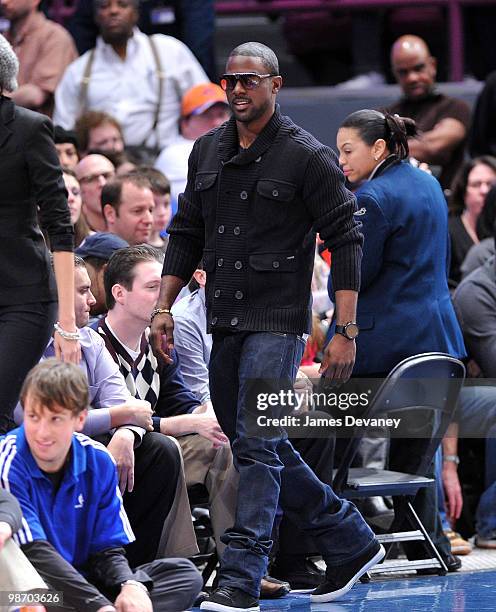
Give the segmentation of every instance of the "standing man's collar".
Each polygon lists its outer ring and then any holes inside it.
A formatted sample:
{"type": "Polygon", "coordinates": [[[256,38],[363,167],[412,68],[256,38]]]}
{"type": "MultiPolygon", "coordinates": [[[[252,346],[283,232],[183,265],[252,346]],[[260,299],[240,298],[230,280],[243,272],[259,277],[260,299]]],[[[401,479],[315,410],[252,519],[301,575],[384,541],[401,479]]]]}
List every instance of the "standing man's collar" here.
{"type": "Polygon", "coordinates": [[[2,95],[0,98],[0,147],[4,146],[3,145],[12,134],[12,130],[7,125],[12,122],[15,116],[15,105],[12,100],[8,97],[2,95]]]}
{"type": "Polygon", "coordinates": [[[273,143],[277,133],[283,123],[283,117],[280,112],[280,106],[276,104],[275,110],[271,118],[257,137],[251,146],[247,149],[239,151],[239,138],[235,118],[231,117],[225,125],[219,140],[218,149],[220,159],[225,162],[230,161],[235,164],[240,165],[244,165],[252,162],[259,158],[273,143]]]}

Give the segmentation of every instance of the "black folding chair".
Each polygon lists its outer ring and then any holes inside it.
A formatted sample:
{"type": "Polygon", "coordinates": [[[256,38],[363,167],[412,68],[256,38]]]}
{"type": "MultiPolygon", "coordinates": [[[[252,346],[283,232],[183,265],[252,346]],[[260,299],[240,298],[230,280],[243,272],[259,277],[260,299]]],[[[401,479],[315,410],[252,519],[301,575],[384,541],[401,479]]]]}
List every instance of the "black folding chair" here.
{"type": "Polygon", "coordinates": [[[402,429],[402,440],[392,440],[389,456],[389,466],[394,465],[396,471],[385,469],[351,467],[361,440],[366,433],[363,427],[356,427],[347,445],[333,479],[333,487],[337,494],[348,499],[352,499],[376,496],[392,496],[395,501],[395,517],[388,533],[376,536],[383,544],[390,545],[399,542],[421,541],[432,558],[409,560],[387,560],[372,569],[369,573],[377,573],[434,568],[441,574],[446,574],[447,568],[412,505],[413,499],[422,488],[435,486],[435,480],[427,476],[433,461],[435,453],[447,429],[456,408],[457,398],[465,376],[465,367],[461,361],[443,353],[425,353],[408,358],[401,362],[391,371],[368,406],[364,418],[388,417],[392,416],[404,419],[409,425],[402,429]],[[408,444],[407,461],[400,467],[392,449],[397,443],[408,444]],[[408,531],[393,531],[408,522],[413,528],[408,531]]]}

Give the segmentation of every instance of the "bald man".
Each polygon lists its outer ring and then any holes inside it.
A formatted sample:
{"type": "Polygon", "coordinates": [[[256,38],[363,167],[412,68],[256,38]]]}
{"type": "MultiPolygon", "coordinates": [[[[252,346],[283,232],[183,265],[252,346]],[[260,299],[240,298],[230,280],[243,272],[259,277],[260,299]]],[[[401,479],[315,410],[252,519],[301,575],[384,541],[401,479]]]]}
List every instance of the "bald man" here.
{"type": "Polygon", "coordinates": [[[404,94],[403,98],[388,109],[389,112],[409,117],[415,120],[421,133],[418,137],[409,139],[410,155],[418,160],[442,168],[438,177],[443,188],[449,188],[455,174],[463,159],[463,152],[470,120],[470,108],[464,101],[449,97],[436,91],[435,84],[437,65],[426,44],[420,37],[407,35],[399,38],[392,47],[391,56],[392,71],[404,94]]]}
{"type": "Polygon", "coordinates": [[[106,223],[103,215],[101,201],[101,194],[103,187],[109,179],[113,178],[115,171],[114,164],[106,157],[99,154],[90,154],[85,157],[79,162],[75,168],[75,174],[80,184],[82,201],[82,210],[86,220],[91,229],[98,232],[106,231],[106,223]]]}

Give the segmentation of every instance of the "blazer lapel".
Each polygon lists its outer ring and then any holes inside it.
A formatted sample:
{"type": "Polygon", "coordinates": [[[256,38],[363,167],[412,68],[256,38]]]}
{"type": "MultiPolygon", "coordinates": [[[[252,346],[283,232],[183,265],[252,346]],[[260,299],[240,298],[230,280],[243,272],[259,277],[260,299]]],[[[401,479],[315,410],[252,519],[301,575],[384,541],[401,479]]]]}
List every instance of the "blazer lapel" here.
{"type": "Polygon", "coordinates": [[[15,106],[13,102],[8,98],[1,96],[0,99],[0,148],[3,147],[6,142],[13,132],[8,126],[8,124],[13,121],[15,114],[15,106]]]}

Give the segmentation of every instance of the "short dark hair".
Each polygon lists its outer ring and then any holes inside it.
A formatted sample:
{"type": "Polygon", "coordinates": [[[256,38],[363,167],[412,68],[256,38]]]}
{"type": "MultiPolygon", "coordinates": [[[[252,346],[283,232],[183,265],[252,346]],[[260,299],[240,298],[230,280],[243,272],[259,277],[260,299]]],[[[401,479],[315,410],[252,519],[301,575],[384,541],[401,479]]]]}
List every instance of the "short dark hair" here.
{"type": "Polygon", "coordinates": [[[21,389],[20,398],[23,408],[28,395],[37,403],[53,412],[57,412],[55,404],[69,410],[75,417],[89,407],[89,397],[88,382],[84,371],[77,365],[59,360],[54,358],[50,358],[38,363],[28,374],[21,389]]]}
{"type": "Polygon", "coordinates": [[[151,185],[152,193],[159,195],[168,195],[171,191],[170,181],[160,170],[148,165],[139,165],[135,170],[130,172],[129,174],[137,173],[140,174],[148,179],[151,185]]]}
{"type": "Polygon", "coordinates": [[[374,110],[368,109],[363,109],[352,113],[346,117],[340,127],[354,129],[358,132],[359,136],[368,146],[372,146],[377,140],[382,139],[386,142],[386,145],[389,152],[396,155],[402,160],[409,156],[408,137],[416,135],[416,129],[415,122],[411,119],[374,110]]]}
{"type": "Polygon", "coordinates": [[[105,205],[110,204],[115,210],[118,216],[122,195],[122,190],[125,183],[130,183],[137,187],[142,189],[146,188],[151,189],[151,184],[149,179],[145,175],[135,171],[113,178],[104,185],[101,195],[101,202],[102,214],[105,205]]]}
{"type": "Polygon", "coordinates": [[[485,155],[474,158],[465,161],[458,171],[451,186],[451,194],[449,200],[449,213],[453,216],[458,216],[462,214],[465,208],[465,198],[469,175],[474,168],[479,165],[484,165],[490,168],[496,173],[496,158],[489,155],[485,155]]]}
{"type": "Polygon", "coordinates": [[[79,256],[75,254],[74,255],[74,267],[77,268],[85,268],[86,270],[86,264],[84,260],[79,256]]]}
{"type": "MultiPolygon", "coordinates": [[[[94,11],[95,11],[99,10],[106,0],[95,0],[94,3],[94,11]]],[[[135,9],[139,11],[140,5],[140,1],[142,0],[129,0],[131,4],[133,4],[135,9]]]]}
{"type": "Polygon", "coordinates": [[[150,245],[143,244],[141,245],[131,246],[115,251],[110,258],[104,273],[104,281],[106,304],[108,310],[111,310],[115,305],[115,300],[112,294],[112,287],[117,284],[124,286],[127,290],[131,290],[134,282],[136,266],[141,263],[151,261],[156,261],[163,264],[163,253],[150,245]]]}
{"type": "Polygon", "coordinates": [[[69,143],[73,145],[79,151],[79,143],[75,132],[71,130],[66,130],[58,125],[54,125],[54,144],[62,144],[69,143]]]}
{"type": "Polygon", "coordinates": [[[233,49],[229,55],[229,58],[236,56],[240,56],[255,57],[260,59],[269,73],[274,76],[279,75],[279,63],[275,52],[267,46],[258,42],[246,42],[233,49]]]}

